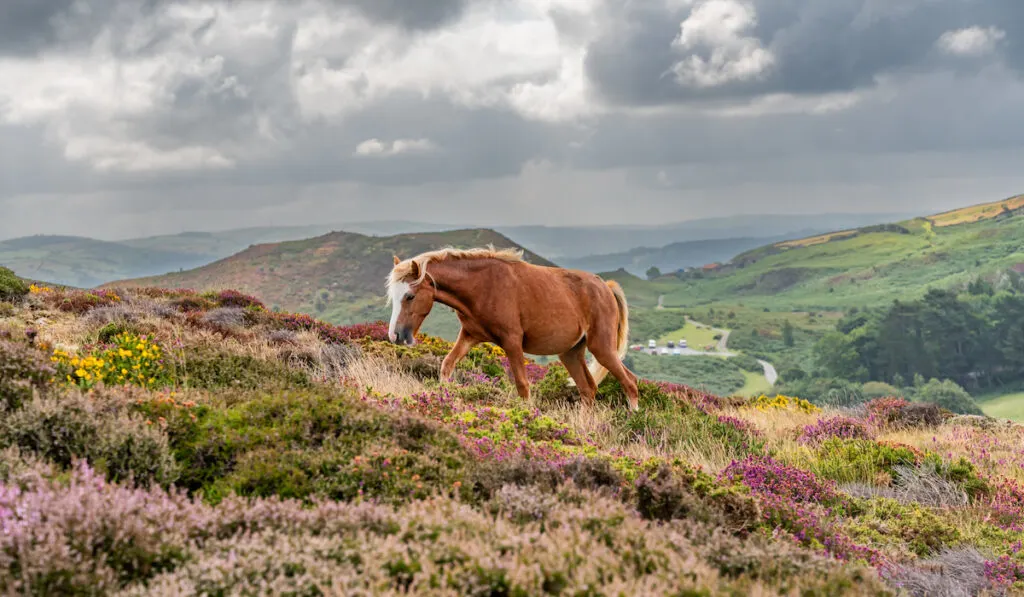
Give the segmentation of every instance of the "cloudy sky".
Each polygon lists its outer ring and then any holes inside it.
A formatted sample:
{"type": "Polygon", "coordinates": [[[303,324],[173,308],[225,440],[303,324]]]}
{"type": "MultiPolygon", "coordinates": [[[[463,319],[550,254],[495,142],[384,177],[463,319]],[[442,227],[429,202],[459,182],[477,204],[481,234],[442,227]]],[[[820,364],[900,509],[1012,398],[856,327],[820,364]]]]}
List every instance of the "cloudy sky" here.
{"type": "Polygon", "coordinates": [[[1024,193],[1024,0],[308,0],[280,1],[2,0],[0,9],[0,237],[39,233],[72,233],[114,238],[183,230],[379,219],[399,219],[467,224],[663,222],[739,213],[930,211],[1024,193]]]}

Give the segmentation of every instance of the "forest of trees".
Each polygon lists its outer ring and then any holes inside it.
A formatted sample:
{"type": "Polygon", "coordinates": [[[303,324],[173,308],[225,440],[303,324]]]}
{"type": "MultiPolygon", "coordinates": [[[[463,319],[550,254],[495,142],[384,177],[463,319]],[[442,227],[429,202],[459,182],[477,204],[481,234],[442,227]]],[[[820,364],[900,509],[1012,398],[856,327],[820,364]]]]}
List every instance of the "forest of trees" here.
{"type": "Polygon", "coordinates": [[[880,381],[899,387],[910,385],[915,379],[949,379],[974,392],[1024,381],[1024,294],[1004,292],[996,293],[984,280],[971,283],[964,294],[932,289],[921,300],[910,302],[897,301],[884,309],[851,311],[838,324],[836,330],[823,337],[816,346],[817,364],[823,374],[856,382],[880,381]]]}

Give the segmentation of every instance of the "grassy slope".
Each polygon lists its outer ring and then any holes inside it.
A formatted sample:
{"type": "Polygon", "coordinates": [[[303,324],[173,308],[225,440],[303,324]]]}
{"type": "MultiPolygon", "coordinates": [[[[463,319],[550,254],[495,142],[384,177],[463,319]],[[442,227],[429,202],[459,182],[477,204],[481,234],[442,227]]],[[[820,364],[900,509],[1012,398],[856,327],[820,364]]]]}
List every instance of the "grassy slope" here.
{"type": "MultiPolygon", "coordinates": [[[[942,226],[934,225],[924,218],[900,223],[907,233],[885,231],[861,233],[828,241],[818,237],[773,245],[740,255],[722,272],[699,279],[680,281],[663,279],[652,284],[648,291],[665,293],[665,305],[686,307],[704,303],[741,301],[748,305],[810,309],[839,309],[886,303],[898,298],[913,298],[921,295],[930,287],[946,287],[967,282],[976,275],[992,275],[1024,261],[1020,241],[1024,236],[1024,216],[994,217],[970,222],[980,214],[999,215],[1002,203],[989,206],[966,208],[963,214],[952,212],[937,217],[942,226]]],[[[1014,208],[1022,202],[1014,200],[1004,203],[1014,208]]]]}

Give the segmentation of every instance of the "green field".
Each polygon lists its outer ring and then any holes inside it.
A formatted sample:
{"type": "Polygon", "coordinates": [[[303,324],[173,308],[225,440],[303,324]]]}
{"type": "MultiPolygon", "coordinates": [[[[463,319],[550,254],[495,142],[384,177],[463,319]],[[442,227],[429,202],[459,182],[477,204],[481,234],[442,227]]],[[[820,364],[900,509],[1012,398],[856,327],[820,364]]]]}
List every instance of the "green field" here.
{"type": "Polygon", "coordinates": [[[695,325],[690,321],[682,327],[661,335],[657,339],[660,346],[669,341],[677,342],[681,339],[686,339],[689,348],[696,349],[700,349],[708,345],[715,345],[717,341],[714,336],[720,332],[718,332],[708,328],[695,325]]]}
{"type": "Polygon", "coordinates": [[[745,383],[740,389],[736,391],[736,394],[747,397],[752,397],[767,393],[771,390],[772,386],[768,382],[764,375],[748,371],[742,371],[745,378],[745,383]]]}
{"type": "Polygon", "coordinates": [[[1024,422],[1024,392],[1017,392],[1015,393],[989,397],[983,396],[977,398],[978,404],[986,415],[996,418],[1004,419],[1008,419],[1020,422],[1024,422]]]}

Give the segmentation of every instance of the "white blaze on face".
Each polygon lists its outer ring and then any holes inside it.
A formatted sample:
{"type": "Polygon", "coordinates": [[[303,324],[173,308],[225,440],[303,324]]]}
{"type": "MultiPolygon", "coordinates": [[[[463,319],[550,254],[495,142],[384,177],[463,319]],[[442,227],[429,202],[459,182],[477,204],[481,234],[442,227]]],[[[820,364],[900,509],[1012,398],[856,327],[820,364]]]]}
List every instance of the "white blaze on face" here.
{"type": "Polygon", "coordinates": [[[396,338],[396,324],[401,311],[403,299],[404,295],[409,291],[410,287],[408,283],[396,283],[391,288],[390,293],[390,297],[392,305],[392,311],[389,328],[389,337],[393,342],[396,338]]]}

